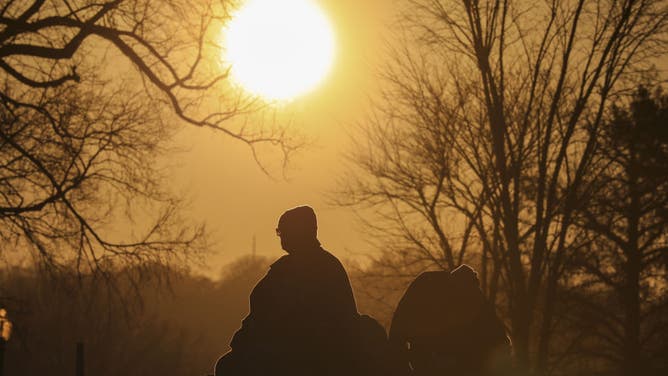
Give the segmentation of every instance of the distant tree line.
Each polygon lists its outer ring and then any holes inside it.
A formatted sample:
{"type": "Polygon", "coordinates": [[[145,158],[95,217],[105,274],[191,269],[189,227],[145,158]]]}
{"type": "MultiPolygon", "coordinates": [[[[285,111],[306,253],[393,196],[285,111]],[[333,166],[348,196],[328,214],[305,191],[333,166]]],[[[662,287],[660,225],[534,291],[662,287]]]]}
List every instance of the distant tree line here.
{"type": "MultiPolygon", "coordinates": [[[[73,271],[52,276],[46,275],[37,268],[0,269],[0,285],[4,294],[3,304],[13,325],[13,332],[5,353],[5,375],[21,376],[42,374],[69,376],[74,374],[76,343],[84,343],[85,375],[147,375],[202,376],[212,373],[215,361],[228,350],[231,339],[249,310],[249,295],[256,282],[265,275],[272,260],[249,255],[243,256],[225,266],[216,278],[203,277],[181,269],[158,264],[126,267],[117,271],[113,285],[100,281],[95,274],[82,275],[73,271]],[[109,291],[110,287],[121,291],[109,291]]],[[[380,302],[363,286],[367,281],[366,274],[351,266],[350,275],[360,313],[370,314],[389,326],[394,307],[388,307],[394,302],[380,302]]],[[[404,287],[401,278],[386,279],[387,285],[396,285],[399,297],[404,287]]]]}
{"type": "Polygon", "coordinates": [[[131,267],[117,271],[115,287],[122,290],[120,294],[108,292],[109,285],[96,279],[94,275],[60,274],[57,278],[46,277],[36,268],[1,270],[0,281],[6,294],[15,298],[5,300],[4,304],[14,329],[5,354],[5,375],[22,376],[43,374],[68,376],[74,374],[76,344],[81,341],[84,345],[85,375],[206,375],[212,372],[216,359],[229,349],[228,343],[248,310],[248,296],[253,286],[266,272],[269,260],[249,256],[241,258],[225,268],[219,278],[214,280],[156,264],[143,267],[163,269],[149,272],[131,267]],[[166,279],[158,279],[152,276],[170,277],[166,279]]]}

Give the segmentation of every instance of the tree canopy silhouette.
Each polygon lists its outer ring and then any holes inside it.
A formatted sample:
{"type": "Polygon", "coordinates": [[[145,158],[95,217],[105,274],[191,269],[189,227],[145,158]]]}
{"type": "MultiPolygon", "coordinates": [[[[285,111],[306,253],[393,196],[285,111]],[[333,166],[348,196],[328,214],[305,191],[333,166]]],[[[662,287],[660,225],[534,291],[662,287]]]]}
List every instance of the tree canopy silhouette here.
{"type": "Polygon", "coordinates": [[[583,352],[592,354],[626,373],[650,373],[654,369],[665,368],[665,342],[668,307],[665,284],[668,279],[668,266],[665,262],[665,256],[668,251],[668,110],[668,96],[658,89],[654,92],[640,85],[627,105],[614,105],[602,133],[597,161],[598,173],[591,177],[596,188],[588,201],[578,212],[576,223],[588,232],[590,243],[573,261],[574,267],[581,272],[578,285],[582,288],[571,293],[581,307],[578,312],[585,328],[596,341],[582,346],[583,352]]]}
{"type": "Polygon", "coordinates": [[[285,159],[298,143],[284,128],[231,120],[261,109],[262,103],[233,89],[227,81],[228,73],[220,61],[219,31],[229,17],[228,1],[140,0],[107,0],[96,2],[81,0],[7,0],[0,4],[0,204],[1,240],[19,250],[31,249],[51,270],[66,266],[100,271],[116,263],[166,262],[195,247],[203,232],[202,227],[188,225],[178,218],[180,198],[169,192],[156,158],[166,154],[166,144],[178,123],[214,129],[223,135],[247,144],[254,153],[258,145],[267,144],[279,150],[285,159]],[[128,225],[108,228],[120,219],[128,225]]]}
{"type": "Polygon", "coordinates": [[[384,256],[379,259],[388,272],[414,273],[430,268],[450,270],[463,261],[477,266],[484,291],[506,311],[518,360],[527,368],[540,371],[558,369],[551,344],[558,327],[555,312],[563,280],[569,277],[569,260],[582,251],[588,242],[574,222],[579,208],[586,204],[594,182],[588,178],[595,170],[599,142],[608,109],[635,85],[631,82],[650,70],[652,59],[665,53],[662,37],[668,26],[668,4],[664,1],[549,1],[536,3],[521,1],[461,1],[411,0],[397,28],[401,41],[390,50],[391,60],[381,74],[386,90],[375,101],[371,115],[361,122],[351,157],[353,168],[345,179],[339,203],[374,210],[368,221],[386,240],[384,256]]]}

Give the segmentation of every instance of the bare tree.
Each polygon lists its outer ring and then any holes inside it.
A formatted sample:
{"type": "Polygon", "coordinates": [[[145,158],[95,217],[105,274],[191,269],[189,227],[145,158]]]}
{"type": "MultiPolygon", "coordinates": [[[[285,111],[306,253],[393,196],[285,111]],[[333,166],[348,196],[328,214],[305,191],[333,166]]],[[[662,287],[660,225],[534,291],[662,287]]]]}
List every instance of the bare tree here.
{"type": "Polygon", "coordinates": [[[602,132],[600,152],[597,164],[599,173],[594,176],[596,189],[577,213],[576,224],[589,232],[592,239],[591,249],[574,260],[574,264],[581,272],[578,285],[584,286],[579,303],[590,313],[587,321],[581,324],[597,329],[594,333],[599,345],[598,355],[626,374],[646,374],[661,365],[656,362],[665,362],[665,354],[660,343],[668,332],[666,317],[668,302],[664,296],[668,277],[664,256],[668,251],[668,174],[668,96],[659,92],[653,94],[646,88],[641,86],[634,95],[628,108],[613,106],[611,119],[602,132]],[[599,305],[600,299],[590,299],[593,294],[612,296],[612,304],[599,305]]]}
{"type": "MultiPolygon", "coordinates": [[[[628,81],[649,68],[647,62],[662,51],[662,40],[668,21],[666,1],[545,1],[540,3],[519,1],[464,1],[409,0],[403,24],[408,39],[400,66],[409,70],[389,70],[390,99],[380,103],[381,110],[367,123],[372,134],[361,156],[352,156],[365,175],[347,191],[354,204],[368,203],[394,208],[407,182],[417,200],[404,200],[405,205],[388,214],[394,222],[425,213],[420,190],[428,203],[435,198],[433,207],[458,209],[458,217],[443,212],[432,234],[450,232],[449,239],[466,239],[467,223],[484,223],[473,226],[483,253],[494,249],[507,309],[516,354],[521,365],[542,372],[549,366],[549,345],[555,329],[555,306],[568,261],[585,247],[573,227],[573,214],[591,188],[588,178],[597,149],[601,125],[611,101],[629,88],[628,81]],[[459,169],[460,184],[439,184],[438,169],[424,170],[419,158],[423,155],[444,159],[442,176],[459,169]],[[415,142],[417,133],[434,142],[454,136],[441,150],[427,147],[427,143],[415,142]],[[381,137],[402,141],[400,153],[381,137]],[[394,116],[404,106],[413,116],[394,116]],[[436,135],[430,129],[434,126],[443,129],[436,135]],[[452,205],[456,201],[467,205],[452,205]]],[[[448,265],[447,256],[432,263],[439,268],[448,265]]],[[[401,233],[412,233],[405,225],[401,233]]],[[[429,225],[435,221],[415,220],[429,225]]],[[[434,252],[434,244],[424,244],[434,252]]]]}
{"type": "Polygon", "coordinates": [[[235,90],[229,83],[227,68],[221,67],[219,37],[232,3],[224,0],[191,1],[179,0],[37,0],[25,1],[5,0],[0,2],[0,212],[3,258],[7,249],[35,249],[39,259],[50,271],[72,266],[81,271],[104,271],[117,264],[163,263],[184,257],[187,250],[195,250],[202,239],[203,228],[185,225],[179,218],[180,199],[170,194],[156,158],[165,153],[165,146],[177,122],[214,129],[249,146],[257,160],[256,147],[266,145],[276,148],[286,160],[300,142],[283,127],[255,125],[245,121],[231,121],[234,117],[247,115],[263,108],[260,102],[235,90]]]}
{"type": "Polygon", "coordinates": [[[421,271],[431,268],[450,270],[464,262],[480,266],[483,288],[491,298],[495,298],[500,276],[499,263],[489,261],[500,256],[498,221],[487,221],[495,217],[492,202],[493,192],[491,151],[483,140],[490,135],[483,123],[484,112],[473,104],[476,100],[472,88],[462,81],[453,80],[455,67],[444,67],[421,52],[397,47],[392,53],[392,61],[382,75],[387,87],[374,104],[371,115],[355,129],[354,146],[349,160],[356,166],[342,181],[341,191],[336,197],[337,203],[372,209],[376,215],[366,221],[372,237],[382,239],[378,246],[385,250],[382,256],[374,260],[374,278],[383,276],[411,278],[421,271]],[[456,90],[457,99],[450,100],[451,90],[456,90]]]}
{"type": "Polygon", "coordinates": [[[212,128],[252,146],[259,143],[269,143],[281,147],[286,154],[291,150],[291,140],[283,129],[259,129],[243,126],[235,128],[226,120],[258,109],[259,102],[233,93],[227,83],[228,73],[219,63],[221,48],[218,44],[220,29],[228,18],[228,10],[233,4],[227,1],[210,0],[199,2],[179,0],[109,0],[97,2],[85,0],[42,0],[22,1],[6,0],[0,9],[0,70],[15,83],[31,88],[57,87],[67,82],[78,82],[82,78],[77,69],[90,55],[110,48],[134,66],[147,87],[156,90],[162,101],[169,105],[180,119],[193,125],[212,128]],[[207,94],[215,98],[217,111],[196,114],[207,94]]]}
{"type": "Polygon", "coordinates": [[[42,89],[41,101],[32,106],[17,105],[18,99],[0,101],[0,117],[3,125],[0,131],[0,219],[2,226],[0,237],[4,248],[10,246],[18,250],[35,249],[38,262],[51,272],[72,267],[81,272],[104,272],[120,262],[134,264],[149,262],[161,264],[188,256],[187,250],[195,251],[203,233],[203,227],[186,225],[178,216],[180,200],[170,192],[156,159],[167,151],[165,144],[174,128],[161,120],[161,113],[140,97],[129,95],[127,90],[93,83],[89,85],[64,84],[54,88],[42,89]]]}

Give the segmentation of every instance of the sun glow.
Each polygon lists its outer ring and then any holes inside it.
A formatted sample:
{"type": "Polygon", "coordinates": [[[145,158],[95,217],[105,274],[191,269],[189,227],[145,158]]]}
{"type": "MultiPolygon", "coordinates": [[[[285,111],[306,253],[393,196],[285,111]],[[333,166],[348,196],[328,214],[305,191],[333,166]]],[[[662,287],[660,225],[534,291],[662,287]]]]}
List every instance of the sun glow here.
{"type": "Polygon", "coordinates": [[[249,92],[259,95],[269,100],[289,100],[313,90],[326,76],[330,70],[334,60],[335,44],[333,32],[328,20],[320,8],[311,0],[247,0],[232,19],[224,31],[224,43],[226,50],[223,55],[223,60],[230,65],[233,79],[249,92]]]}

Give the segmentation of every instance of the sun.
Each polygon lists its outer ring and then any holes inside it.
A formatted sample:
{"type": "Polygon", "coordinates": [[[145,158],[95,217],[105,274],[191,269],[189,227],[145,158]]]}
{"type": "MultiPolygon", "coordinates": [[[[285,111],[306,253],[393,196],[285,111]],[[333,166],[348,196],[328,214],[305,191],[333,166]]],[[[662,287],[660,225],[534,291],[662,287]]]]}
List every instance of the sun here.
{"type": "Polygon", "coordinates": [[[233,17],[223,32],[225,50],[222,57],[225,63],[230,65],[232,78],[245,89],[268,100],[291,100],[312,90],[327,76],[333,64],[335,52],[335,40],[331,25],[324,13],[313,0],[247,0],[233,17]]]}

